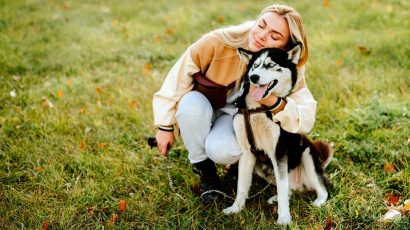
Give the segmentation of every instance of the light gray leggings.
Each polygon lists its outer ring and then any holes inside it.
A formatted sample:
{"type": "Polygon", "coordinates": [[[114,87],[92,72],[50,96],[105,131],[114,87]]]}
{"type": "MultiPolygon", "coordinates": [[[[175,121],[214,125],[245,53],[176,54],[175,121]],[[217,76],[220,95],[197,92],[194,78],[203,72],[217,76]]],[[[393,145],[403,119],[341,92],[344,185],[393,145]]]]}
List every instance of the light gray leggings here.
{"type": "Polygon", "coordinates": [[[204,95],[196,91],[190,91],[181,98],[176,114],[176,119],[180,129],[182,139],[189,153],[188,157],[191,163],[195,163],[200,162],[209,158],[216,163],[221,164],[232,164],[238,161],[241,151],[239,146],[237,143],[233,127],[233,116],[229,114],[225,113],[221,110],[214,111],[210,103],[204,95]]]}

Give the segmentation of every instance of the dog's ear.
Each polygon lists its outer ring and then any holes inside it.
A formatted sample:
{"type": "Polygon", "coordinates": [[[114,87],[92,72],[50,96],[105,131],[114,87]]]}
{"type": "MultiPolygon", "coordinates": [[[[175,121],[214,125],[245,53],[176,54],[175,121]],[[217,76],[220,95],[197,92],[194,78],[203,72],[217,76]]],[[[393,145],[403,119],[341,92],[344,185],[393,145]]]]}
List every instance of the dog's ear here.
{"type": "Polygon", "coordinates": [[[301,48],[302,44],[299,42],[297,43],[296,43],[294,47],[290,49],[287,53],[288,53],[288,60],[289,60],[296,65],[298,64],[300,58],[301,52],[301,48]]]}
{"type": "Polygon", "coordinates": [[[254,54],[253,52],[242,48],[238,48],[237,51],[238,55],[243,62],[247,64],[249,63],[249,62],[252,58],[254,54]]]}

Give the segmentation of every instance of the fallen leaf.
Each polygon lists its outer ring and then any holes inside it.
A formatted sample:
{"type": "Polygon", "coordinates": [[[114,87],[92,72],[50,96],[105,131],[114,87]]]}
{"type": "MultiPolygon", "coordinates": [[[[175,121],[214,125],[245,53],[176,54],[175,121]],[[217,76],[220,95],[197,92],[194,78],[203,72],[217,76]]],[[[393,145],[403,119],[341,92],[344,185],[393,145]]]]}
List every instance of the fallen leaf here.
{"type": "Polygon", "coordinates": [[[324,230],[328,230],[331,229],[333,221],[332,223],[332,220],[331,216],[328,216],[327,222],[324,228],[324,230]]]}
{"type": "Polygon", "coordinates": [[[58,89],[57,94],[57,96],[61,98],[62,96],[63,98],[63,91],[60,89],[58,89]]]}
{"type": "Polygon", "coordinates": [[[86,146],[87,145],[83,142],[81,142],[80,145],[80,150],[84,150],[86,146]]]}
{"type": "Polygon", "coordinates": [[[393,173],[395,170],[394,164],[390,162],[389,163],[385,163],[384,166],[384,172],[389,173],[393,173]]]}
{"type": "Polygon", "coordinates": [[[132,109],[133,109],[137,108],[139,104],[137,100],[133,100],[129,103],[129,107],[132,109]]]}
{"type": "Polygon", "coordinates": [[[156,42],[159,42],[161,39],[160,35],[154,35],[153,38],[156,42]]]}
{"type": "Polygon", "coordinates": [[[105,147],[105,143],[98,143],[98,147],[101,149],[103,149],[105,147]]]}
{"type": "Polygon", "coordinates": [[[110,217],[108,221],[107,222],[108,225],[114,225],[116,221],[118,218],[118,214],[114,213],[110,216],[110,217]]]}
{"type": "Polygon", "coordinates": [[[152,72],[152,68],[153,68],[151,63],[145,63],[143,67],[143,74],[146,75],[150,75],[152,72]]]}
{"type": "Polygon", "coordinates": [[[367,48],[363,46],[357,46],[357,48],[361,54],[366,54],[364,55],[369,54],[371,53],[370,49],[367,48]]]}
{"type": "Polygon", "coordinates": [[[398,211],[394,209],[392,209],[390,210],[382,216],[379,220],[381,222],[387,222],[397,219],[401,219],[401,213],[398,211]]]}
{"type": "Polygon", "coordinates": [[[49,224],[47,219],[42,225],[41,228],[45,230],[47,230],[49,228],[49,224]]]}
{"type": "Polygon", "coordinates": [[[404,200],[404,207],[403,208],[408,211],[410,211],[410,201],[408,198],[405,202],[404,200]]]}
{"type": "Polygon", "coordinates": [[[172,36],[174,34],[174,30],[172,28],[168,27],[166,30],[166,34],[170,36],[172,36]]]}
{"type": "Polygon", "coordinates": [[[224,20],[224,16],[221,15],[216,18],[216,22],[221,23],[223,23],[225,19],[224,20]]]}
{"type": "Polygon", "coordinates": [[[43,172],[44,170],[44,168],[42,167],[35,167],[35,170],[38,172],[43,172]]]}
{"type": "Polygon", "coordinates": [[[84,109],[86,108],[80,108],[78,112],[81,114],[84,114],[86,110],[84,109]]]}
{"type": "Polygon", "coordinates": [[[102,88],[97,86],[96,89],[95,89],[97,93],[102,93],[103,92],[102,88]]]}
{"type": "Polygon", "coordinates": [[[330,1],[328,0],[323,0],[323,5],[325,8],[329,8],[330,6],[330,1]]]}
{"type": "Polygon", "coordinates": [[[123,211],[122,212],[126,210],[126,201],[124,200],[120,200],[119,203],[118,207],[119,211],[123,211]]]}
{"type": "Polygon", "coordinates": [[[119,21],[117,19],[113,19],[111,23],[113,25],[111,26],[115,26],[114,27],[118,25],[119,21]]]}
{"type": "Polygon", "coordinates": [[[11,97],[16,97],[17,95],[15,89],[12,89],[9,94],[10,94],[11,97]]]}
{"type": "Polygon", "coordinates": [[[394,206],[398,205],[400,196],[395,196],[390,193],[387,201],[387,205],[389,206],[394,205],[394,206]]]}
{"type": "Polygon", "coordinates": [[[53,103],[48,100],[47,98],[43,97],[41,103],[41,105],[45,108],[52,108],[54,107],[53,103]]]}
{"type": "Polygon", "coordinates": [[[67,2],[64,2],[63,4],[63,8],[66,10],[70,10],[71,9],[71,5],[67,2]]]}
{"type": "Polygon", "coordinates": [[[93,216],[94,214],[94,209],[92,208],[88,208],[87,211],[88,215],[93,216]]]}

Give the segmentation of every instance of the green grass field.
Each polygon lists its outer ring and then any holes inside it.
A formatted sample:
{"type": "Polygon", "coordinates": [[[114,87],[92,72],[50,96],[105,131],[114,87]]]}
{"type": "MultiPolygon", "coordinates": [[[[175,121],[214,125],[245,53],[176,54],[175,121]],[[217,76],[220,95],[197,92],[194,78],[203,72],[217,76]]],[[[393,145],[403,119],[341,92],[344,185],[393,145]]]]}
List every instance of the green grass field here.
{"type": "MultiPolygon", "coordinates": [[[[264,7],[273,2],[264,0],[252,1],[219,0],[202,1],[187,0],[127,1],[78,1],[0,0],[0,229],[140,229],[276,229],[276,205],[267,205],[266,200],[277,191],[274,187],[247,202],[246,209],[237,215],[225,216],[221,211],[233,202],[228,199],[221,204],[203,205],[195,192],[198,181],[187,158],[187,152],[179,139],[170,154],[172,165],[171,173],[182,199],[172,192],[168,183],[166,159],[146,145],[144,136],[154,135],[151,101],[153,93],[158,90],[168,71],[188,46],[203,34],[213,29],[254,19],[264,7]],[[126,211],[119,211],[119,200],[126,200],[126,211]]],[[[285,2],[297,9],[302,16],[309,35],[310,55],[306,76],[307,84],[318,102],[316,126],[309,135],[314,139],[323,139],[335,143],[335,160],[326,168],[332,183],[329,201],[320,209],[311,204],[315,197],[310,194],[296,194],[291,200],[292,229],[322,229],[331,216],[333,229],[408,229],[410,225],[409,215],[403,215],[400,220],[384,223],[378,221],[388,210],[388,205],[398,199],[397,207],[410,197],[410,42],[410,5],[408,1],[393,0],[295,1],[285,2]]],[[[251,194],[257,192],[261,182],[252,187],[251,194]]]]}

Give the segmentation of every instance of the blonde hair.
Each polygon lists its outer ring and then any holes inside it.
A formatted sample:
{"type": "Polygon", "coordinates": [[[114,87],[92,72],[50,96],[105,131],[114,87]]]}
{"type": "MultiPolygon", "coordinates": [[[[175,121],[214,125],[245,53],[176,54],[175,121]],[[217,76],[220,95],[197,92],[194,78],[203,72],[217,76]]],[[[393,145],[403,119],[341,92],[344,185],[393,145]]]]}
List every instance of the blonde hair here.
{"type": "Polygon", "coordinates": [[[296,10],[289,6],[278,4],[274,4],[269,6],[262,10],[256,21],[248,21],[239,25],[235,26],[231,26],[215,30],[210,33],[214,35],[224,42],[228,46],[233,48],[237,48],[241,47],[246,48],[248,47],[249,35],[250,30],[258,23],[264,13],[273,12],[284,17],[288,24],[290,33],[290,38],[289,45],[290,47],[298,42],[302,43],[300,59],[297,65],[298,67],[302,67],[307,61],[308,57],[308,52],[307,35],[303,25],[301,17],[296,10]]]}

